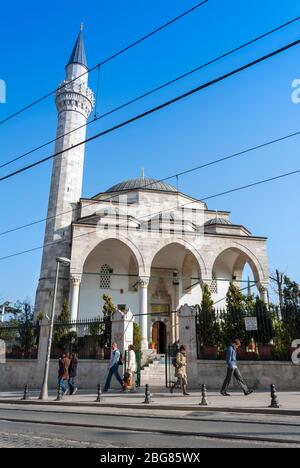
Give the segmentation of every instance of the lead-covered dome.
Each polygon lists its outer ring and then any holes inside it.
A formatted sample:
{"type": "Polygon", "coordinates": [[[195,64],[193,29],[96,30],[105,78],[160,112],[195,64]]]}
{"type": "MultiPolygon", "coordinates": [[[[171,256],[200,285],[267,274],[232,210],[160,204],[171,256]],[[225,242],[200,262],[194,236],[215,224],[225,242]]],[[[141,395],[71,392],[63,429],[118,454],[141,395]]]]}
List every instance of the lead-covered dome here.
{"type": "Polygon", "coordinates": [[[211,225],[221,224],[224,225],[230,225],[232,224],[228,219],[221,217],[216,216],[216,217],[209,220],[204,224],[208,226],[211,225]]]}
{"type": "Polygon", "coordinates": [[[132,190],[142,189],[159,191],[164,192],[177,192],[177,189],[173,186],[167,183],[159,181],[154,179],[146,178],[138,178],[136,179],[132,179],[121,182],[109,188],[106,193],[118,192],[132,190]]]}

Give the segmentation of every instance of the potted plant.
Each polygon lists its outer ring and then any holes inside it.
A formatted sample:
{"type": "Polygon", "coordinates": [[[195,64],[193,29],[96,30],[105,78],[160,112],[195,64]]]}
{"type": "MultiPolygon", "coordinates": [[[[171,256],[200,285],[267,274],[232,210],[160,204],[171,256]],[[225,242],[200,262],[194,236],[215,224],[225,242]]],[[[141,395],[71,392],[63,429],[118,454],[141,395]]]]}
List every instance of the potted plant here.
{"type": "Polygon", "coordinates": [[[153,350],[156,349],[156,343],[152,340],[151,339],[148,343],[148,348],[153,350]]]}
{"type": "Polygon", "coordinates": [[[237,358],[240,359],[244,360],[248,358],[247,357],[248,354],[245,346],[242,345],[242,346],[237,349],[237,358]]]}

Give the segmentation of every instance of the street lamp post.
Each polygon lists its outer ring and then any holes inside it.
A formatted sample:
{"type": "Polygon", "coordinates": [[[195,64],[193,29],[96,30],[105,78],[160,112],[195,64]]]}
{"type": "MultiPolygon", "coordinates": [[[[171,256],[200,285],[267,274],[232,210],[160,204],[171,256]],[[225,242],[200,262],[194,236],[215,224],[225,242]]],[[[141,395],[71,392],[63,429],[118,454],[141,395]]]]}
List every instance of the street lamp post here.
{"type": "Polygon", "coordinates": [[[68,258],[59,257],[55,259],[57,263],[55,281],[54,292],[52,308],[50,320],[50,327],[49,331],[47,347],[47,351],[45,363],[44,370],[43,382],[41,391],[39,397],[40,400],[44,400],[48,399],[48,380],[50,363],[51,351],[52,342],[53,330],[55,315],[55,311],[57,291],[58,280],[60,264],[65,265],[69,265],[71,262],[68,258]]]}

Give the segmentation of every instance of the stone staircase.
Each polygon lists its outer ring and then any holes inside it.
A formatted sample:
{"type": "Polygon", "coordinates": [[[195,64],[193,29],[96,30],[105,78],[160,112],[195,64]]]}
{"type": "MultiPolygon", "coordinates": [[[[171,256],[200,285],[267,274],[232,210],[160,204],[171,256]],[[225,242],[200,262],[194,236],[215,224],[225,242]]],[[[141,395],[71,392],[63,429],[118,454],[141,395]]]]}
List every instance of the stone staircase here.
{"type": "Polygon", "coordinates": [[[155,359],[147,364],[141,371],[141,387],[148,383],[152,387],[164,387],[166,382],[165,381],[166,377],[165,376],[166,372],[165,359],[165,355],[156,355],[155,359]]]}

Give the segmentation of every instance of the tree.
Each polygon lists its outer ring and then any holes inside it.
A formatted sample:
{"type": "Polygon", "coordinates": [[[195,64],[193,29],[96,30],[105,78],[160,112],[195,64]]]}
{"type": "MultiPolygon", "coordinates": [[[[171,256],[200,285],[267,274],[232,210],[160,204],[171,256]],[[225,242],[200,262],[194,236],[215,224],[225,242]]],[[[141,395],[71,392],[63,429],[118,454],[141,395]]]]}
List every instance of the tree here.
{"type": "Polygon", "coordinates": [[[239,288],[230,282],[226,297],[226,311],[224,319],[222,325],[223,336],[227,343],[228,344],[232,339],[237,338],[245,345],[245,337],[246,337],[244,320],[245,316],[245,299],[239,288]]]}
{"type": "Polygon", "coordinates": [[[10,320],[10,324],[15,326],[17,331],[16,336],[15,342],[18,349],[25,353],[28,353],[36,349],[37,349],[38,335],[38,327],[34,323],[34,318],[33,309],[28,298],[23,301],[17,301],[13,310],[12,311],[12,316],[10,320]]]}
{"type": "Polygon", "coordinates": [[[273,284],[273,289],[277,295],[278,296],[279,308],[280,312],[282,312],[283,306],[283,288],[284,278],[284,274],[280,272],[276,269],[274,274],[271,275],[270,278],[273,284]]]}
{"type": "Polygon", "coordinates": [[[275,332],[273,324],[272,314],[265,302],[257,296],[255,301],[254,308],[254,315],[257,319],[258,331],[252,332],[254,337],[256,341],[263,345],[268,345],[273,338],[274,338],[275,332]]]}
{"type": "Polygon", "coordinates": [[[282,314],[282,318],[284,326],[286,333],[287,346],[291,346],[291,342],[295,339],[299,338],[300,334],[300,289],[299,284],[292,280],[288,277],[284,275],[283,299],[282,314]]]}
{"type": "Polygon", "coordinates": [[[209,288],[207,284],[204,285],[202,300],[198,315],[198,329],[200,340],[201,345],[213,346],[217,347],[219,343],[220,334],[220,330],[218,322],[215,311],[213,305],[214,305],[209,288]]]}
{"type": "Polygon", "coordinates": [[[139,326],[137,323],[133,322],[133,346],[134,346],[136,351],[140,350],[141,348],[141,331],[139,326]]]}
{"type": "Polygon", "coordinates": [[[111,297],[108,295],[104,294],[103,297],[104,303],[102,311],[103,313],[103,327],[101,337],[101,345],[104,346],[109,346],[111,341],[111,322],[112,314],[116,311],[116,307],[113,302],[111,297]]]}
{"type": "Polygon", "coordinates": [[[62,351],[67,351],[65,350],[71,351],[75,348],[77,351],[78,340],[77,333],[74,329],[70,329],[69,320],[70,316],[69,312],[69,308],[67,299],[64,299],[61,311],[57,318],[57,320],[54,326],[53,341],[57,348],[62,351]]]}

